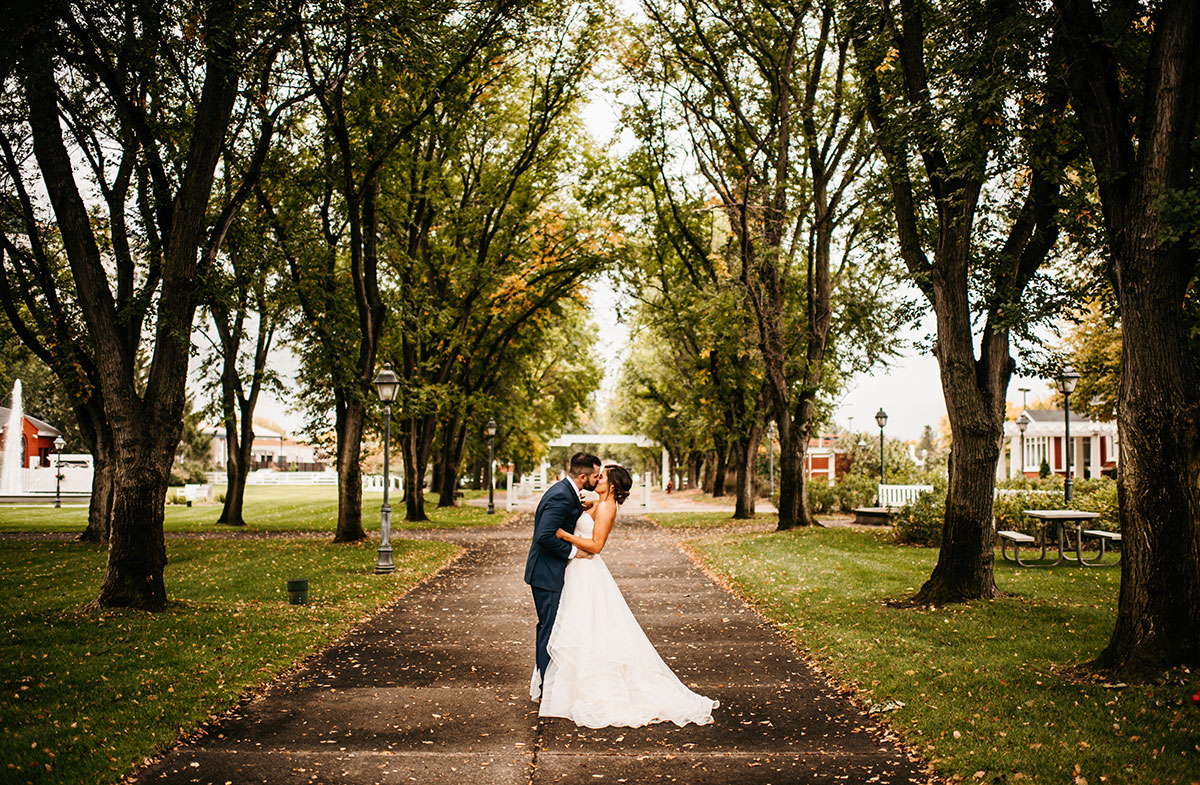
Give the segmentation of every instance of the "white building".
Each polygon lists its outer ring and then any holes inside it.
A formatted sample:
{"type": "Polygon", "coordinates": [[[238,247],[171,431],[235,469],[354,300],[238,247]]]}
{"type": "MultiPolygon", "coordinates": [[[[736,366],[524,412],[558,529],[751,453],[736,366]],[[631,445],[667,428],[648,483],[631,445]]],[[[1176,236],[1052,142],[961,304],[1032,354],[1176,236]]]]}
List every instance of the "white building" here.
{"type": "MultiPolygon", "coordinates": [[[[997,478],[1037,477],[1043,460],[1047,462],[1053,474],[1065,476],[1067,469],[1066,463],[1064,411],[1058,410],[1036,410],[1026,409],[1017,419],[1026,418],[1027,425],[1023,434],[1017,421],[1005,421],[1003,447],[997,466],[997,478]]],[[[1095,477],[1115,469],[1117,462],[1117,424],[1113,422],[1098,422],[1076,412],[1071,412],[1070,431],[1072,463],[1071,472],[1074,478],[1095,477]]]]}
{"type": "MultiPolygon", "coordinates": [[[[326,467],[325,455],[313,445],[290,437],[286,434],[260,425],[255,425],[249,470],[272,469],[280,471],[323,471],[326,467]]],[[[224,427],[210,426],[204,430],[211,438],[211,461],[217,469],[225,469],[227,461],[227,445],[224,427]]]]}

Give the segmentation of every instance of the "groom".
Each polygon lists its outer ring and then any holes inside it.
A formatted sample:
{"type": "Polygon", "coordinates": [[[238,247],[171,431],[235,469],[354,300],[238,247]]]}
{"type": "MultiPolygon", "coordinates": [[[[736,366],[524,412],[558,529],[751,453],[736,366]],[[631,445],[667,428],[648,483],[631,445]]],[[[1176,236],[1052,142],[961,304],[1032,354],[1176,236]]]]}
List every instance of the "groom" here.
{"type": "Polygon", "coordinates": [[[531,587],[538,618],[536,640],[536,667],[535,682],[538,686],[538,694],[550,660],[547,646],[556,616],[563,585],[566,566],[571,558],[592,558],[590,553],[577,551],[576,547],[555,537],[558,528],[574,533],[576,521],[584,509],[580,495],[581,490],[594,490],[603,463],[598,457],[580,452],[572,456],[567,477],[550,487],[543,495],[536,510],[533,537],[527,560],[524,579],[531,587]]]}

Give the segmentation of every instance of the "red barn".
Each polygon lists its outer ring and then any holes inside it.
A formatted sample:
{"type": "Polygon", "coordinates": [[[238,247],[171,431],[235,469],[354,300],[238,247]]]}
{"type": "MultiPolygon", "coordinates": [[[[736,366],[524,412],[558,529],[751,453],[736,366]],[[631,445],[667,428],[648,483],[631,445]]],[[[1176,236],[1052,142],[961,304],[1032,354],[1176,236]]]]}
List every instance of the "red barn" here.
{"type": "MultiPolygon", "coordinates": [[[[21,467],[32,468],[39,465],[43,467],[51,467],[55,440],[62,432],[42,420],[24,414],[22,422],[21,443],[21,467]]],[[[0,427],[4,432],[0,436],[0,451],[8,438],[7,425],[12,410],[6,407],[0,407],[0,427]]]]}

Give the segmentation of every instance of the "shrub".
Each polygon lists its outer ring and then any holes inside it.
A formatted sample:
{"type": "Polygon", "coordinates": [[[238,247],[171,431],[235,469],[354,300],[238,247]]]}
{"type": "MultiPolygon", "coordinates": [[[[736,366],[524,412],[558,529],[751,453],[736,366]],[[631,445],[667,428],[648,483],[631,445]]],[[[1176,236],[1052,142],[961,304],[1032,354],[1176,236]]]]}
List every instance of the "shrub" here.
{"type": "Polygon", "coordinates": [[[894,517],[895,537],[898,542],[920,545],[940,546],[945,515],[945,495],[937,492],[931,493],[925,492],[918,495],[915,501],[903,507],[894,517]]]}
{"type": "Polygon", "coordinates": [[[1039,467],[1039,478],[1046,478],[1050,477],[1051,472],[1050,467],[1047,460],[1043,458],[1039,467]]]}
{"type": "Polygon", "coordinates": [[[841,501],[840,489],[838,485],[829,485],[824,482],[810,482],[808,489],[808,497],[810,506],[813,513],[827,513],[840,509],[841,501]]]}
{"type": "Polygon", "coordinates": [[[1086,528],[1096,528],[1116,532],[1120,532],[1120,522],[1117,498],[1117,482],[1108,478],[1097,478],[1089,480],[1080,480],[1077,486],[1078,490],[1070,506],[1076,509],[1100,513],[1101,517],[1094,521],[1087,522],[1086,528]]]}

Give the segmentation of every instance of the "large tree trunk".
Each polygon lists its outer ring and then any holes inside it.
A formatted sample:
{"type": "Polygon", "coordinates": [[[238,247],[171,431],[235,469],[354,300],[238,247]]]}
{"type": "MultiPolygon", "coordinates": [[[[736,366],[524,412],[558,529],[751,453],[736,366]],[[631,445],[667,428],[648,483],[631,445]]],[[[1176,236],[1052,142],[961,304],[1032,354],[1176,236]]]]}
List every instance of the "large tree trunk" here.
{"type": "MultiPolygon", "coordinates": [[[[1187,367],[1188,345],[1180,329],[1181,290],[1170,281],[1176,271],[1164,263],[1166,254],[1138,255],[1131,249],[1121,261],[1122,364],[1120,381],[1118,499],[1123,540],[1121,589],[1113,635],[1097,662],[1133,679],[1150,676],[1175,665],[1200,666],[1200,409],[1194,372],[1187,367]]],[[[1161,230],[1132,222],[1128,233],[1139,238],[1161,230]]]]}
{"type": "Polygon", "coordinates": [[[1119,440],[1118,499],[1123,539],[1121,587],[1113,636],[1095,664],[1115,671],[1123,678],[1146,678],[1172,666],[1200,667],[1200,439],[1200,368],[1183,329],[1184,302],[1197,270],[1196,227],[1165,211],[1196,186],[1194,155],[1200,80],[1200,4],[1186,0],[1160,3],[1143,31],[1105,27],[1091,2],[1055,0],[1061,16],[1058,30],[1067,43],[1067,80],[1098,179],[1121,317],[1122,357],[1118,411],[1119,440]],[[1112,34],[1131,38],[1152,37],[1144,72],[1127,75],[1140,87],[1133,95],[1123,89],[1126,77],[1113,54],[1112,34]]]}
{"type": "Polygon", "coordinates": [[[1005,395],[1014,365],[1010,355],[1007,329],[993,330],[989,322],[980,344],[980,359],[975,359],[967,300],[967,262],[961,258],[955,263],[945,259],[933,277],[939,337],[936,351],[954,446],[941,547],[937,563],[929,579],[912,599],[913,604],[939,604],[1002,596],[994,581],[994,547],[993,505],[996,467],[1000,453],[1006,407],[1005,395]],[[946,270],[956,271],[947,281],[946,270]]]}
{"type": "Polygon", "coordinates": [[[338,518],[334,542],[353,542],[363,540],[367,536],[362,523],[362,501],[361,444],[365,420],[365,411],[363,403],[355,398],[346,403],[339,415],[337,425],[338,518]]]}
{"type": "Polygon", "coordinates": [[[169,452],[154,448],[147,436],[141,440],[128,439],[118,448],[114,473],[114,489],[107,565],[101,587],[89,607],[129,607],[152,611],[162,610],[167,603],[163,571],[167,561],[163,532],[164,502],[169,479],[169,452]]]}

